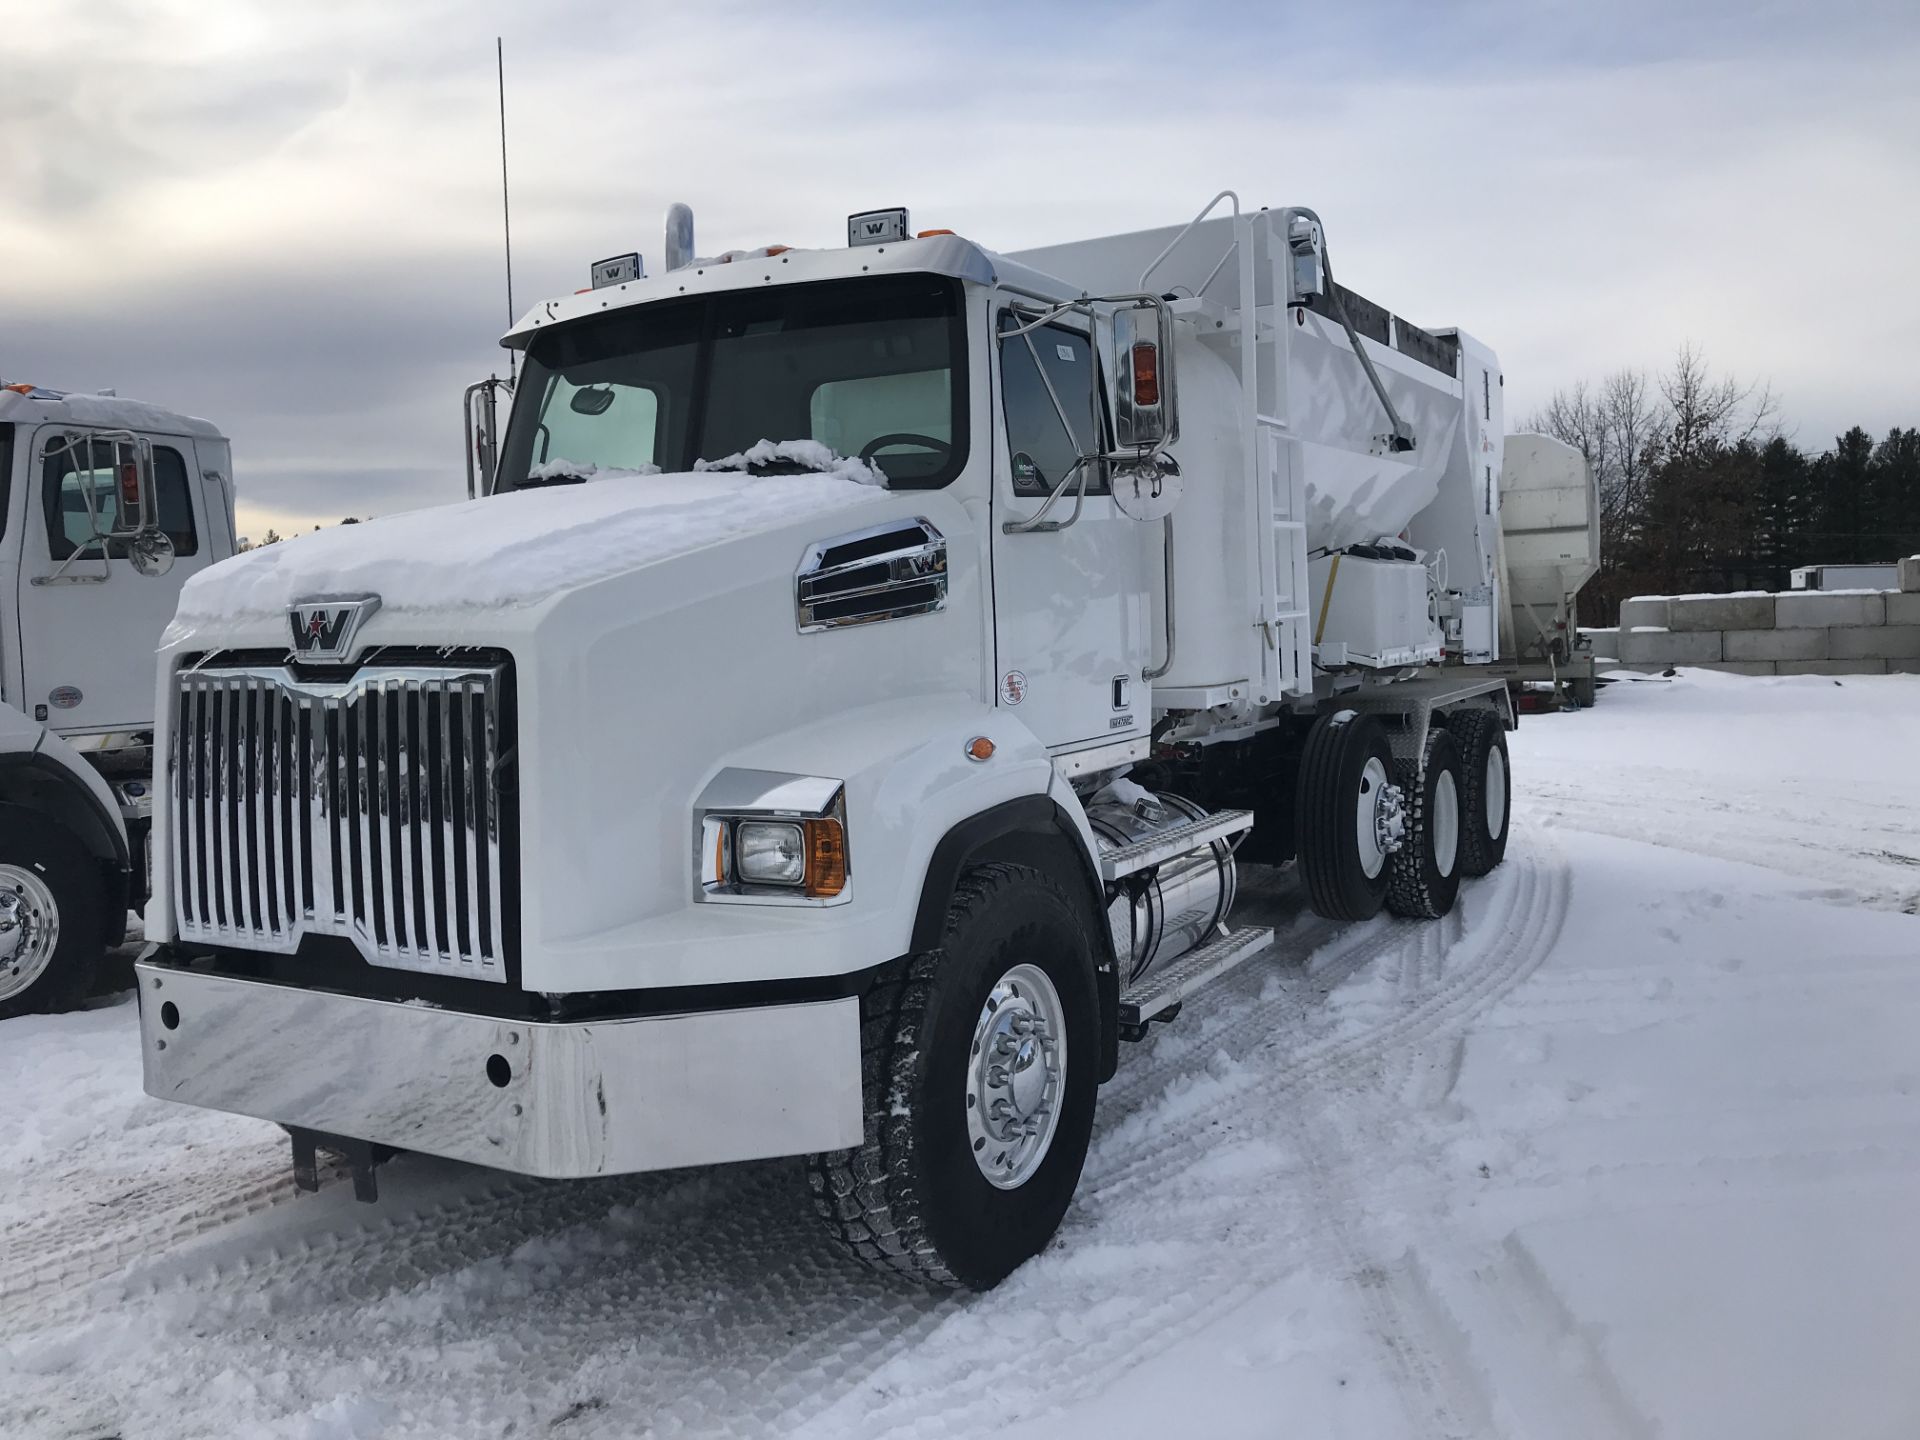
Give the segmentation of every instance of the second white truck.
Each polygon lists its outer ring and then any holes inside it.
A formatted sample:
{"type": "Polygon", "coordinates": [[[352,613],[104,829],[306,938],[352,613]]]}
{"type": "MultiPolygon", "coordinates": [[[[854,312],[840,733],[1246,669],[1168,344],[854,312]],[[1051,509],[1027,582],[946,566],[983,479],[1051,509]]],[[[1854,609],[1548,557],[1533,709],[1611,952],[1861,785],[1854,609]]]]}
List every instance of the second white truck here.
{"type": "Polygon", "coordinates": [[[68,392],[24,381],[0,381],[0,1017],[72,1007],[89,995],[105,952],[124,940],[129,914],[147,899],[147,842],[153,790],[153,651],[188,576],[234,553],[230,446],[209,422],[121,396],[68,392]]]}
{"type": "Polygon", "coordinates": [[[597,288],[540,304],[505,338],[524,358],[504,436],[482,438],[482,499],[286,543],[189,584],[158,672],[168,781],[156,813],[154,951],[138,968],[148,1091],[286,1124],[305,1180],[317,1145],[347,1152],[367,1193],[381,1152],[407,1148],[540,1176],[588,1176],[803,1154],[821,1216],[847,1248],[872,1264],[940,1284],[989,1287],[1047,1243],[1072,1200],[1099,1093],[1129,1041],[1273,937],[1227,924],[1241,860],[1297,864],[1315,908],[1338,919],[1446,914],[1462,881],[1500,864],[1508,836],[1507,685],[1479,668],[1496,657],[1502,378],[1493,352],[1459,330],[1424,331],[1335,282],[1321,220],[1304,208],[1245,210],[1227,193],[1191,224],[1006,255],[887,210],[852,216],[847,248],[693,255],[684,214],[653,279],[634,261],[596,266],[597,288]]]}

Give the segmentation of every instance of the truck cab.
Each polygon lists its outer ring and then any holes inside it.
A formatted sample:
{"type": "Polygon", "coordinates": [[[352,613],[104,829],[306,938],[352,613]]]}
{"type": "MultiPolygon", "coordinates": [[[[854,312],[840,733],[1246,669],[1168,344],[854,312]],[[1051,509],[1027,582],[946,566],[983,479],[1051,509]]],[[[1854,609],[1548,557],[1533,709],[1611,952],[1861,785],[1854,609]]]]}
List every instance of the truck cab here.
{"type": "Polygon", "coordinates": [[[676,216],[662,273],[604,261],[594,288],[537,305],[504,338],[524,359],[503,433],[488,425],[495,391],[469,392],[474,499],[248,555],[188,583],[160,652],[160,744],[170,778],[156,810],[154,953],[138,967],[149,1092],[288,1125],[303,1178],[321,1144],[348,1154],[368,1195],[377,1154],[404,1147],[543,1176],[581,1176],[806,1154],[821,1218],[868,1263],[933,1283],[989,1286],[1047,1242],[1073,1197],[1100,1085],[1122,1048],[1273,937],[1229,921],[1242,853],[1299,866],[1315,907],[1343,919],[1445,914],[1463,878],[1498,864],[1506,842],[1505,687],[1460,665],[1496,603],[1489,516],[1500,440],[1493,355],[1459,331],[1423,332],[1334,284],[1319,218],[1299,208],[1229,216],[1012,256],[882,211],[851,217],[846,249],[765,248],[700,259],[676,216]]]}
{"type": "Polygon", "coordinates": [[[102,951],[123,940],[129,912],[146,901],[147,835],[152,802],[153,652],[187,577],[234,552],[229,442],[209,423],[118,396],[70,393],[24,383],[0,386],[0,1015],[69,1005],[84,997],[102,951]]]}

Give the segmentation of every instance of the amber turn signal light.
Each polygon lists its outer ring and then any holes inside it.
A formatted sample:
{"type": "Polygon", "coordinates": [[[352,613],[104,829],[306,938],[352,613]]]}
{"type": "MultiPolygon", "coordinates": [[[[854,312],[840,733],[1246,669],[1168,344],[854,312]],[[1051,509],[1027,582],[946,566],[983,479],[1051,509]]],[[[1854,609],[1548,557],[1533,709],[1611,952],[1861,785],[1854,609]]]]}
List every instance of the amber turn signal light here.
{"type": "Polygon", "coordinates": [[[1157,406],[1160,401],[1158,390],[1158,356],[1157,345],[1141,341],[1132,347],[1131,356],[1133,383],[1133,398],[1136,405],[1150,407],[1157,406]]]}
{"type": "Polygon", "coordinates": [[[839,895],[846,885],[848,872],[845,830],[837,816],[805,820],[806,854],[805,893],[810,897],[829,898],[839,895]]]}
{"type": "Polygon", "coordinates": [[[965,748],[968,758],[977,762],[983,762],[991,758],[996,749],[995,743],[987,736],[977,736],[969,740],[965,748]]]}

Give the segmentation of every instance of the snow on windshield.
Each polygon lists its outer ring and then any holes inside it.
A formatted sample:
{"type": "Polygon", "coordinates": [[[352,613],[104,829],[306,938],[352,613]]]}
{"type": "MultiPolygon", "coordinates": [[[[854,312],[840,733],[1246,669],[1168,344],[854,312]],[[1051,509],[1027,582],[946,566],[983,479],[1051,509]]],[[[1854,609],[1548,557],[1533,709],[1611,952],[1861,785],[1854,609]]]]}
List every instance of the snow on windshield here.
{"type": "Polygon", "coordinates": [[[809,439],[795,439],[776,442],[763,438],[746,450],[715,460],[696,460],[694,468],[698,472],[741,470],[784,463],[823,473],[834,473],[863,484],[886,487],[886,475],[875,461],[842,456],[823,443],[809,439]]]}
{"type": "Polygon", "coordinates": [[[661,475],[661,466],[650,463],[643,463],[634,467],[603,467],[591,462],[581,462],[563,458],[556,458],[536,465],[529,471],[528,480],[533,482],[630,478],[661,475]]]}

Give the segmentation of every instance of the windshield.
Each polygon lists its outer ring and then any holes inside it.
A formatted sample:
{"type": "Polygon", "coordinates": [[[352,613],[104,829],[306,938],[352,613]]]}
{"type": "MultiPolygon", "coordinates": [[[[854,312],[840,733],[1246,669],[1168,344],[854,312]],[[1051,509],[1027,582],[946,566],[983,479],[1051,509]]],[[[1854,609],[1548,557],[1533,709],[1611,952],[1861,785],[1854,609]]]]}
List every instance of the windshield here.
{"type": "Polygon", "coordinates": [[[814,440],[838,454],[875,460],[895,489],[944,486],[958,474],[966,459],[965,333],[957,280],[909,274],[748,291],[634,307],[536,336],[528,350],[504,447],[497,491],[569,479],[591,468],[680,471],[744,452],[759,441],[814,440]]]}

